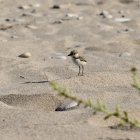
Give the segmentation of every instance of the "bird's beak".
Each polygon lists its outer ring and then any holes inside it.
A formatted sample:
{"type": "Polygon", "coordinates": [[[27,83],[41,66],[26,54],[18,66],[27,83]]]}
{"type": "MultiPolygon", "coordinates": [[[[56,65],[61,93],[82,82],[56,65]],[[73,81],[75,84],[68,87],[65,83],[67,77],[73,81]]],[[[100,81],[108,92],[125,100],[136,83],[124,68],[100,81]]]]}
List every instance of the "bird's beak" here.
{"type": "Polygon", "coordinates": [[[71,54],[71,53],[67,55],[69,56],[73,55],[71,54]]]}

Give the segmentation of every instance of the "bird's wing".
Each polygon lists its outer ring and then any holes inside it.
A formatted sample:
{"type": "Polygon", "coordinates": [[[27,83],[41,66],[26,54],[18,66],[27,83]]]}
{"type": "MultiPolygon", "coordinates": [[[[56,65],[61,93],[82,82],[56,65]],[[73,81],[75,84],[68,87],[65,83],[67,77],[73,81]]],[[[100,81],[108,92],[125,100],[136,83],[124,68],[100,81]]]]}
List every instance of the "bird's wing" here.
{"type": "Polygon", "coordinates": [[[85,60],[86,59],[82,57],[80,56],[79,56],[80,61],[88,62],[85,60]]]}

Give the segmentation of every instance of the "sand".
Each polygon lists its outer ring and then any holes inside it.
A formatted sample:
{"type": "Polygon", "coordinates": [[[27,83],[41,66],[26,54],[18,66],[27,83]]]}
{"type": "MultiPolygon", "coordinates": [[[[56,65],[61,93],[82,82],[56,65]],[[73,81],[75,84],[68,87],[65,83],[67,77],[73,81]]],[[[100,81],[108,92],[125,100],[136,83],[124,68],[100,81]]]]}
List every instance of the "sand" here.
{"type": "Polygon", "coordinates": [[[137,91],[131,86],[132,80],[130,70],[134,65],[139,71],[140,67],[139,61],[140,59],[140,9],[136,0],[105,0],[101,3],[102,0],[53,0],[42,0],[38,1],[34,0],[0,0],[0,86],[0,140],[78,140],[140,140],[140,130],[128,130],[112,129],[108,126],[114,126],[118,123],[118,119],[112,118],[106,121],[103,120],[104,114],[100,113],[96,115],[92,115],[92,110],[81,106],[72,110],[59,112],[55,110],[59,105],[67,100],[58,96],[56,92],[52,90],[48,81],[54,80],[60,85],[69,89],[73,95],[85,99],[91,98],[93,101],[100,100],[106,104],[110,110],[113,110],[118,103],[123,110],[127,110],[131,116],[140,120],[140,97],[137,91]],[[67,55],[73,49],[77,49],[79,53],[85,57],[88,63],[85,68],[85,76],[77,76],[78,72],[78,67],[73,64],[71,60],[67,55]],[[105,9],[113,18],[105,17],[99,14],[105,9]],[[17,56],[27,52],[31,53],[31,57],[27,58],[22,58],[17,56]],[[119,18],[128,18],[131,20],[123,23],[121,23],[115,20],[119,18]],[[56,5],[53,9],[53,5],[56,5]]]}

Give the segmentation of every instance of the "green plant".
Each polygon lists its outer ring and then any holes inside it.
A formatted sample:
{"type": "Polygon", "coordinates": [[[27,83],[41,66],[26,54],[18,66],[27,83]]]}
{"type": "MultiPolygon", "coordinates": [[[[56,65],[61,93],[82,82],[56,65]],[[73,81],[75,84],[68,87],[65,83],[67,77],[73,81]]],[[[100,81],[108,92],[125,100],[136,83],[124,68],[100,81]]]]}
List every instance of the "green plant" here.
{"type": "Polygon", "coordinates": [[[105,115],[104,119],[106,120],[112,117],[113,116],[119,119],[120,121],[119,125],[124,126],[128,126],[128,124],[131,128],[134,127],[139,127],[140,129],[140,122],[137,121],[139,120],[134,119],[130,119],[130,117],[128,115],[127,111],[121,111],[121,110],[118,106],[116,107],[114,112],[109,111],[109,110],[106,106],[105,104],[100,101],[98,101],[94,104],[90,99],[86,100],[80,99],[76,97],[71,95],[66,88],[63,88],[59,86],[56,82],[51,82],[51,85],[54,90],[58,92],[58,95],[72,100],[77,102],[79,106],[80,105],[83,104],[85,108],[86,107],[90,107],[93,111],[93,114],[95,114],[99,112],[101,112],[105,114],[105,115]]]}
{"type": "Polygon", "coordinates": [[[140,84],[137,73],[137,70],[134,66],[131,70],[133,83],[132,86],[138,90],[139,92],[140,95],[140,84]]]}

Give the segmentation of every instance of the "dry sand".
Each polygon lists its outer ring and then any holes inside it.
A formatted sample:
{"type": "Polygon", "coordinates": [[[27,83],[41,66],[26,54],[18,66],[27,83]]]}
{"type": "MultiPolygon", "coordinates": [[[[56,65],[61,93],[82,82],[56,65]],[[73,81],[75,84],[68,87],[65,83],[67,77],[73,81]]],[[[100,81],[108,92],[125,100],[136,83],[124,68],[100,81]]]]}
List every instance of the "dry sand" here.
{"type": "Polygon", "coordinates": [[[80,107],[74,110],[59,112],[55,111],[56,107],[66,100],[59,98],[49,85],[48,80],[55,80],[61,85],[66,87],[71,90],[72,94],[83,99],[91,98],[95,101],[99,99],[106,103],[109,109],[113,109],[118,103],[124,110],[129,110],[130,115],[140,120],[140,97],[135,89],[131,88],[131,75],[129,71],[132,66],[136,66],[140,70],[140,9],[136,0],[104,0],[102,4],[97,4],[100,0],[38,0],[0,0],[0,86],[0,140],[66,140],[140,140],[140,130],[113,130],[108,127],[114,125],[118,122],[115,118],[105,121],[103,119],[104,115],[99,113],[93,116],[91,110],[80,107]],[[88,63],[85,69],[85,76],[81,77],[77,76],[78,69],[66,55],[73,49],[77,49],[87,59],[88,63]],[[110,18],[103,18],[100,14],[102,10],[106,10],[114,17],[110,18]],[[123,17],[132,19],[131,21],[123,23],[119,23],[114,19],[123,17]],[[32,56],[29,58],[21,58],[17,56],[25,52],[30,52],[32,56]],[[54,5],[60,5],[60,9],[54,9],[50,8],[54,5]]]}

